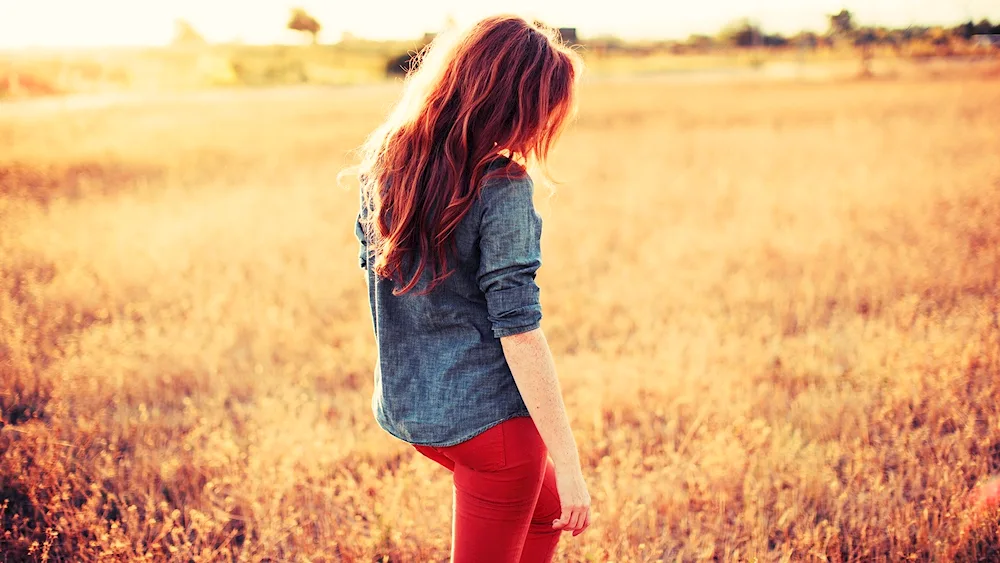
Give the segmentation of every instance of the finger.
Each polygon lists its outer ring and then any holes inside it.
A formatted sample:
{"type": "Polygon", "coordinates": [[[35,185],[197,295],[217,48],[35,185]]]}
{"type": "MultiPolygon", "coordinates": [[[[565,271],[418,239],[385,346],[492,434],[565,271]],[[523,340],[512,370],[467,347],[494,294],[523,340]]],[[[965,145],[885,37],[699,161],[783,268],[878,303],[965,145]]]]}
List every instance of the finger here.
{"type": "Polygon", "coordinates": [[[588,508],[582,527],[574,532],[573,535],[574,537],[582,533],[589,527],[591,518],[590,510],[588,508]]]}
{"type": "Polygon", "coordinates": [[[570,521],[567,527],[570,530],[574,531],[580,528],[582,524],[583,520],[583,509],[579,507],[572,508],[571,514],[570,521]]]}
{"type": "Polygon", "coordinates": [[[580,528],[574,531],[573,534],[574,536],[578,536],[584,532],[590,524],[590,512],[588,511],[583,517],[583,521],[580,525],[580,528]]]}
{"type": "Polygon", "coordinates": [[[560,528],[564,531],[572,531],[573,508],[568,508],[565,516],[561,518],[562,524],[560,528]]]}
{"type": "Polygon", "coordinates": [[[560,530],[565,528],[569,521],[570,514],[567,507],[563,507],[561,514],[559,518],[553,522],[553,529],[560,530]]]}

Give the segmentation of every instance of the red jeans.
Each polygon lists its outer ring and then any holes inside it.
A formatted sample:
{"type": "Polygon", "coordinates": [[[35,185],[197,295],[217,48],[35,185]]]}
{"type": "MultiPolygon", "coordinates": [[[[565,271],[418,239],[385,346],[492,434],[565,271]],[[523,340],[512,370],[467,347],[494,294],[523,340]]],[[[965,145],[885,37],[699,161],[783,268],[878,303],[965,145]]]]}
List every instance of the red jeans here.
{"type": "Polygon", "coordinates": [[[561,532],[552,528],[553,521],[559,518],[561,511],[552,462],[548,459],[546,447],[530,417],[518,417],[506,421],[464,442],[449,447],[413,446],[422,454],[453,472],[454,490],[451,557],[454,563],[525,563],[548,562],[552,560],[561,532]]]}

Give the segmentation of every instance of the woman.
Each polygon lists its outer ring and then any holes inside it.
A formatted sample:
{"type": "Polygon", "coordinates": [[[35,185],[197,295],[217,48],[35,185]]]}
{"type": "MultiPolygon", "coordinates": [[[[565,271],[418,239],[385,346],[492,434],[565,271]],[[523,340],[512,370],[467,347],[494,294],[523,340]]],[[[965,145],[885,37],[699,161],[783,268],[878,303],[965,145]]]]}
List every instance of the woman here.
{"type": "Polygon", "coordinates": [[[580,59],[547,29],[518,17],[496,16],[482,20],[463,33],[438,38],[406,82],[402,99],[385,123],[365,142],[361,166],[362,204],[355,230],[361,244],[360,263],[367,271],[370,304],[379,355],[372,406],[379,426],[454,473],[452,560],[459,562],[550,561],[562,532],[582,533],[590,523],[589,497],[547,342],[540,326],[541,311],[535,275],[540,263],[540,219],[532,204],[533,184],[525,169],[531,163],[544,164],[552,145],[573,113],[580,59]]]}

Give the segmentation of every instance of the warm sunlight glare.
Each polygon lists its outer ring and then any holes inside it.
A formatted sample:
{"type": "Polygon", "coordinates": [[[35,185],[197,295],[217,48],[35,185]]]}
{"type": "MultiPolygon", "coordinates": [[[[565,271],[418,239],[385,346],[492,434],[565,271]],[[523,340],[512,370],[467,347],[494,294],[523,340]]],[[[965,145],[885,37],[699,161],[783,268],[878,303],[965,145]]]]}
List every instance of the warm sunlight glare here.
{"type": "Polygon", "coordinates": [[[991,0],[852,0],[759,0],[744,2],[737,0],[709,0],[693,3],[651,3],[640,0],[619,0],[611,11],[606,4],[555,0],[510,0],[502,4],[448,0],[360,2],[261,0],[246,3],[239,0],[92,0],[84,3],[75,0],[34,0],[30,2],[0,1],[0,48],[25,47],[140,45],[164,45],[171,40],[176,19],[186,19],[211,42],[289,43],[303,40],[283,27],[291,7],[304,7],[322,23],[321,41],[336,42],[344,32],[375,39],[418,37],[425,32],[438,30],[450,19],[462,23],[501,9],[543,19],[555,26],[574,26],[587,35],[614,34],[626,37],[685,37],[692,33],[708,33],[737,18],[748,17],[759,21],[768,29],[785,32],[804,28],[822,30],[826,25],[825,15],[846,7],[864,21],[889,25],[934,22],[953,22],[1000,16],[1000,5],[991,0]]]}

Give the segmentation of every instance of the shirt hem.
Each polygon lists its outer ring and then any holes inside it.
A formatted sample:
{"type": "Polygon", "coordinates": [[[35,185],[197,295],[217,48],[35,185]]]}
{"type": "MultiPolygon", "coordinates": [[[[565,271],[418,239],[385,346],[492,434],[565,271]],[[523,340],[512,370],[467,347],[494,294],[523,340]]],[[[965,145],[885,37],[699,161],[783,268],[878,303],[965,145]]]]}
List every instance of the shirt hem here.
{"type": "Polygon", "coordinates": [[[480,434],[502,423],[515,418],[524,417],[530,417],[530,413],[525,410],[517,412],[487,424],[458,439],[453,440],[437,441],[429,442],[409,440],[399,435],[391,429],[380,424],[381,428],[394,437],[409,444],[414,445],[434,447],[448,447],[456,445],[471,439],[480,434]]]}

